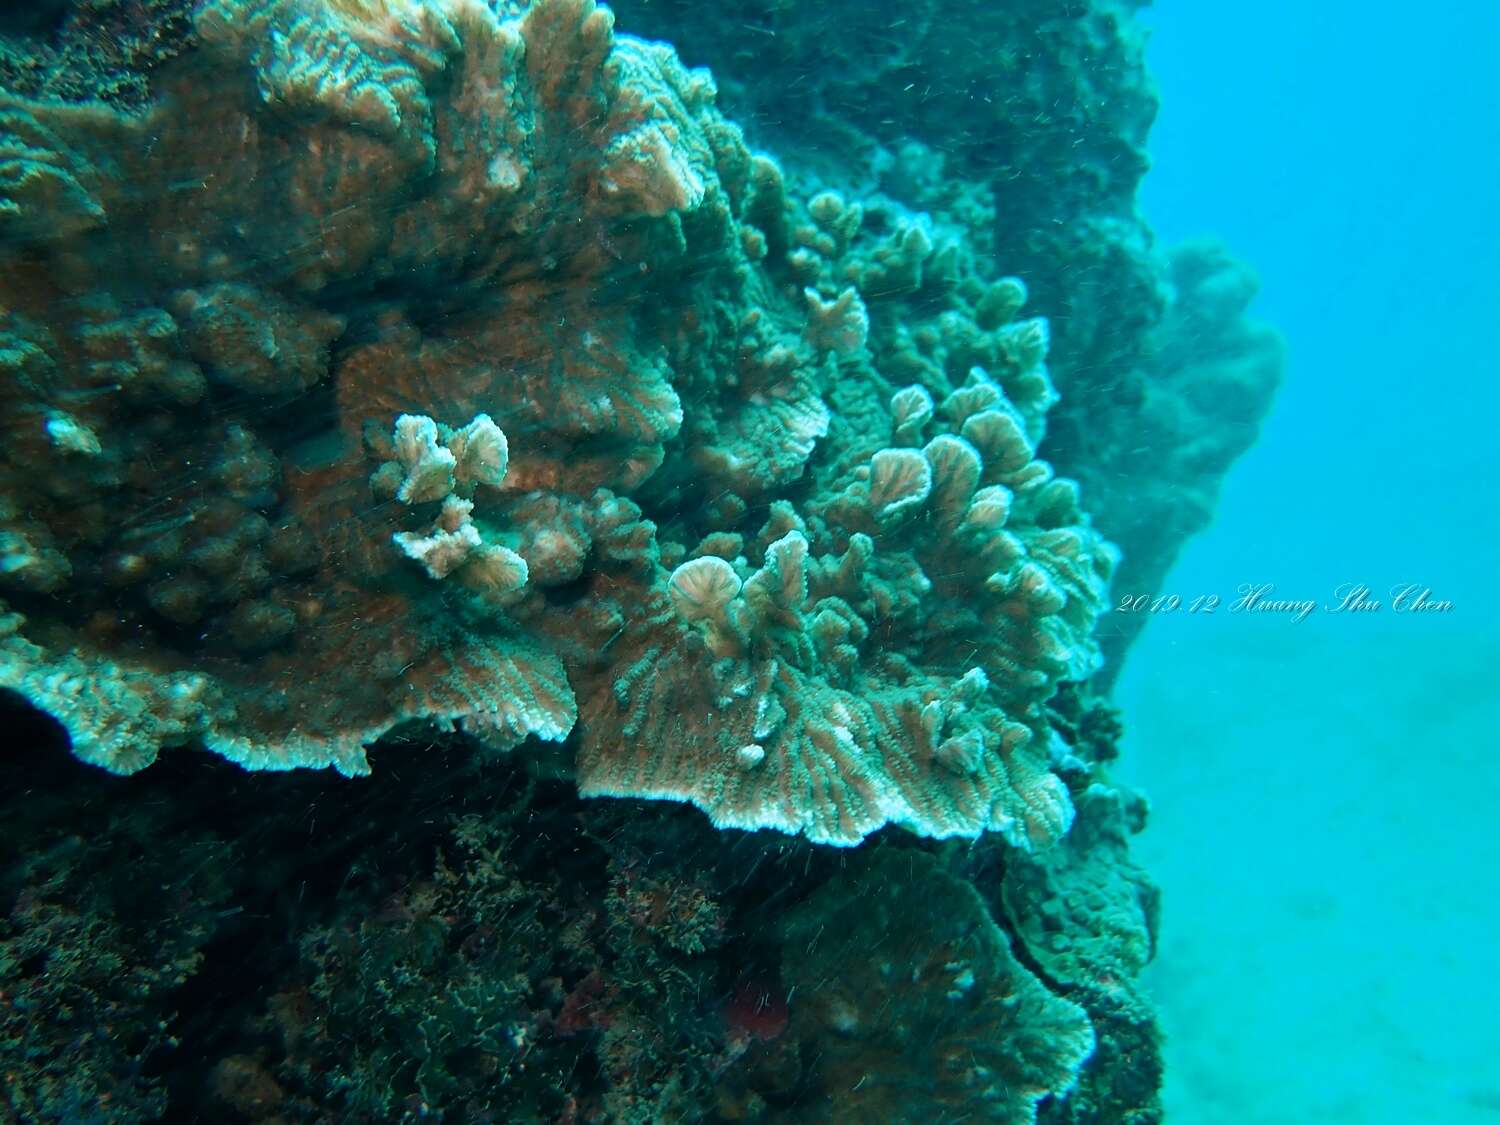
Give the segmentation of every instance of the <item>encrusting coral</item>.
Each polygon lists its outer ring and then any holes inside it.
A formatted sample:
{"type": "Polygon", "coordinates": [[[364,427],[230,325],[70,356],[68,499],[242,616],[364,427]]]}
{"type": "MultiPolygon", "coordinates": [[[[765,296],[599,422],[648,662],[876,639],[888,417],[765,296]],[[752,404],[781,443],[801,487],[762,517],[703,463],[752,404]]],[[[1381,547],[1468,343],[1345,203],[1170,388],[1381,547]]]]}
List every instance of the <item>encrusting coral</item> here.
{"type": "MultiPolygon", "coordinates": [[[[627,629],[615,648],[628,663],[605,698],[585,699],[578,774],[584,792],[690,798],[723,825],[804,831],[815,840],[849,842],[891,820],[932,836],[967,835],[994,828],[1021,846],[1061,836],[1072,816],[1066,793],[1047,768],[1048,731],[1039,709],[1060,679],[1088,676],[1095,656],[1087,640],[1113,556],[1081,523],[1074,490],[1033,459],[1020,422],[1001,410],[993,434],[962,406],[945,413],[987,447],[986,454],[953,432],[939,433],[918,450],[882,446],[887,439],[834,426],[827,444],[841,455],[812,469],[818,496],[801,516],[789,503],[775,502],[760,533],[730,560],[706,554],[678,565],[668,582],[672,618],[627,629]],[[619,734],[611,717],[623,705],[627,718],[619,734]],[[610,731],[608,744],[595,742],[594,729],[610,731]]],[[[996,386],[977,377],[967,389],[986,388],[967,405],[1006,403],[996,386]]],[[[868,401],[855,414],[886,418],[868,401]]]]}
{"type": "Polygon", "coordinates": [[[1072,1087],[1079,1067],[1094,1049],[1093,1031],[1083,1009],[1050,993],[1010,952],[1006,938],[971,885],[945,871],[927,854],[882,850],[858,868],[832,880],[787,918],[785,961],[792,989],[807,994],[790,1029],[816,1066],[815,1079],[837,1120],[909,1121],[932,1115],[1011,1123],[1035,1122],[1035,1104],[1046,1095],[1062,1095],[1072,1087]]]}
{"type": "Polygon", "coordinates": [[[149,765],[161,746],[196,742],[254,769],[324,765],[362,773],[365,745],[403,723],[458,724],[496,748],[572,737],[583,793],[692,800],[722,826],[771,827],[845,845],[892,821],[933,837],[1000,831],[1020,847],[1049,842],[1067,830],[1070,798],[1049,767],[1048,697],[1098,664],[1091,634],[1116,557],[1083,516],[1077,489],[1035,456],[1052,403],[1045,321],[1016,319],[1027,293],[1015,279],[986,280],[956,245],[892,202],[873,202],[887,235],[854,202],[827,190],[803,199],[715,108],[712,79],[683,67],[669,47],[613,34],[611,14],[587,0],[544,0],[503,21],[476,0],[318,4],[305,0],[210,0],[195,15],[200,49],[147,114],[5,99],[11,161],[0,184],[4,394],[2,682],[63,722],[81,758],[123,773],[149,765]]]}
{"type": "Polygon", "coordinates": [[[1078,775],[1076,792],[1077,817],[1067,839],[1044,855],[1010,853],[991,905],[1029,964],[1056,994],[1085,1007],[1098,1044],[1070,1097],[1050,1105],[1046,1120],[1078,1123],[1116,1120],[1137,1123],[1159,1120],[1159,1109],[1149,1108],[1161,1081],[1160,1036],[1139,976],[1155,952],[1159,904],[1157,890],[1129,857],[1128,835],[1144,826],[1145,807],[1139,796],[1078,775]]]}

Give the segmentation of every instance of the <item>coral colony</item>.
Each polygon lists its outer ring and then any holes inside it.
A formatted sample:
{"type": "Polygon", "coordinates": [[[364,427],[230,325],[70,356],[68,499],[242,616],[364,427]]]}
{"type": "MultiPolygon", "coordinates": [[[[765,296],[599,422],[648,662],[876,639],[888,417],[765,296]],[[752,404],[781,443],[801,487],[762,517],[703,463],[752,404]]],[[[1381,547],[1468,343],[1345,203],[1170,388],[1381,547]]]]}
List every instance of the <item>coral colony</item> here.
{"type": "MultiPolygon", "coordinates": [[[[1243,318],[1254,283],[1216,247],[1155,252],[1131,204],[1152,106],[1129,4],[1098,0],[1069,15],[918,3],[899,46],[877,36],[857,64],[828,56],[827,21],[860,21],[863,5],[644,6],[642,29],[704,49],[753,126],[790,70],[809,75],[807,114],[748,136],[720,107],[714,79],[662,42],[626,36],[593,0],[211,0],[198,6],[133,4],[133,33],[163,44],[158,57],[104,60],[95,90],[71,97],[18,79],[10,37],[0,123],[0,689],[57,725],[76,758],[132,780],[101,789],[99,825],[73,851],[15,861],[6,877],[0,989],[23,1002],[0,1026],[9,1107],[25,1120],[140,1120],[174,1105],[244,1121],[1158,1121],[1156,1031],[1134,979],[1150,957],[1156,896],[1126,850],[1145,806],[1107,777],[1118,727],[1101,689],[1129,638],[1109,615],[1111,590],[1154,591],[1182,540],[1207,520],[1222,471],[1252,441],[1281,366],[1275,335],[1243,318]],[[331,880],[277,828],[283,886],[244,875],[238,816],[276,824],[311,786],[330,826],[391,812],[384,864],[360,863],[350,842],[325,853],[371,874],[331,880]],[[141,860],[173,901],[129,908],[105,889],[126,836],[145,846],[157,832],[225,871],[172,872],[169,854],[141,860]],[[312,881],[272,945],[250,951],[237,911],[286,912],[297,880],[312,881]],[[146,1026],[67,1057],[64,1006],[76,1022],[146,1026]],[[237,795],[223,825],[183,825],[202,787],[237,795]],[[217,960],[235,940],[267,980],[253,996],[217,960]],[[1088,121],[1027,116],[1036,101],[1092,107],[1088,121]],[[756,74],[726,45],[771,30],[756,74]],[[952,66],[993,92],[950,107],[952,66]],[[896,95],[896,76],[949,91],[920,106],[896,95]],[[401,787],[425,794],[425,829],[404,821],[401,787]],[[128,966],[155,957],[126,987],[84,948],[128,966]],[[1094,56],[1113,59],[1112,86],[1085,96],[1094,56]],[[235,1021],[184,1010],[214,996],[235,1021]],[[1060,145],[1079,129],[1109,144],[1060,145]]],[[[44,50],[61,53],[101,6],[63,18],[44,50]]],[[[49,781],[82,794],[105,774],[49,781]]]]}

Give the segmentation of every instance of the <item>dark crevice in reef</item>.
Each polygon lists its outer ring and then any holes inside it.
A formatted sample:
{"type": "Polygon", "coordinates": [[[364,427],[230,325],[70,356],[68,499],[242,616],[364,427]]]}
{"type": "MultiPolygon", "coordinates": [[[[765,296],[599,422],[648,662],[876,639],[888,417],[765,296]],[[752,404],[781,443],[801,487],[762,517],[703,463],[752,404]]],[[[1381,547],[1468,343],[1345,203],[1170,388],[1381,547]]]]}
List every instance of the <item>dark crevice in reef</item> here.
{"type": "MultiPolygon", "coordinates": [[[[492,1046],[445,1058],[447,1080],[469,1089],[500,1066],[504,1081],[485,1099],[497,1120],[542,1120],[568,1111],[557,1084],[587,1105],[622,1100],[619,1052],[627,1052],[635,1080],[657,1085],[669,1071],[686,1084],[679,1120],[740,1121],[744,1105],[821,1105],[817,1028],[785,1017],[798,1008],[785,976],[804,946],[780,946],[784,920],[817,905],[818,888],[837,885],[861,857],[773,835],[715,832],[695,810],[638,801],[580,801],[567,783],[530,781],[521,755],[484,762],[464,741],[448,738],[377,747],[372,777],[351,782],[326,773],[251,775],[198,751],[178,750],[137,778],[114,778],[73,762],[53,746],[13,752],[5,769],[27,781],[9,818],[10,859],[6,901],[24,900],[51,880],[64,879],[74,903],[95,911],[89,946],[69,952],[135,973],[159,958],[192,967],[176,985],[162,980],[135,1001],[165,1020],[168,1036],[121,1070],[94,1054],[54,1082],[105,1082],[125,1116],[157,1104],[144,1093],[154,1081],[168,1093],[168,1122],[297,1119],[316,1105],[355,1120],[354,1099],[377,1097],[377,1083],[411,1083],[403,1021],[436,1019],[455,1035],[469,1026],[461,1011],[431,1011],[442,991],[525,973],[489,1012],[528,1045],[509,1056],[492,1046]],[[109,886],[152,887],[156,871],[174,871],[167,899],[133,890],[128,908],[106,893],[109,886]],[[95,827],[86,847],[58,851],[80,813],[95,827]],[[164,922],[183,929],[160,946],[136,946],[129,932],[155,933],[164,922]],[[475,819],[509,825],[499,851],[475,819]],[[714,1086],[727,1051],[742,1063],[714,1086]],[[456,878],[464,893],[442,897],[441,885],[456,878]],[[133,1075],[141,1089],[120,1088],[121,1075],[133,1075]]],[[[999,887],[1007,876],[1007,850],[997,843],[938,845],[887,829],[863,850],[943,854],[978,887],[999,887]]],[[[70,1002],[97,1019],[112,1002],[109,982],[82,961],[62,983],[29,971],[33,958],[18,966],[20,988],[67,987],[70,1002]]],[[[18,737],[58,740],[52,721],[12,700],[4,718],[18,737]]],[[[1042,1105],[1043,1121],[1152,1121],[1152,1117],[1080,1112],[1042,1105]]],[[[1103,1036],[1113,1015],[1106,999],[1079,995],[1103,1036]]],[[[1044,981],[1049,974],[1010,933],[1013,954],[1044,981]]],[[[1111,1039],[1101,1049],[1130,1052],[1145,1083],[1144,1045],[1122,1046],[1111,1039]]],[[[1117,1088],[1097,1104],[1119,1109],[1127,1091],[1117,1088]]],[[[1148,1106],[1150,1089],[1137,1089],[1133,1105],[1148,1106]]],[[[23,938],[24,915],[6,933],[23,938]]],[[[1091,1091],[1096,1062],[1081,1079],[1091,1091]]]]}
{"type": "MultiPolygon", "coordinates": [[[[477,765],[472,746],[450,739],[376,748],[373,777],[352,782],[324,773],[253,775],[191,749],[171,752],[146,776],[118,779],[71,761],[54,746],[11,744],[6,790],[25,799],[8,812],[5,902],[19,905],[3,937],[25,943],[32,901],[54,893],[91,944],[70,949],[71,932],[51,932],[51,951],[26,957],[10,969],[10,987],[36,1001],[69,1002],[84,1027],[115,1009],[117,977],[150,974],[157,958],[177,965],[182,978],[155,979],[135,997],[135,1018],[165,1020],[165,1035],[114,1067],[100,1053],[60,1061],[62,1071],[32,1076],[53,1111],[105,1093],[124,1121],[162,1106],[158,1091],[170,1093],[165,1121],[218,1121],[342,1104],[324,1068],[353,1066],[354,1057],[296,1055],[286,1046],[289,1021],[330,1019],[342,1050],[399,1050],[404,1020],[422,1015],[444,988],[475,987],[477,977],[440,972],[450,959],[484,978],[497,973],[514,995],[488,999],[528,1042],[529,1078],[515,1071],[495,1120],[529,1120],[527,1104],[560,1115],[559,1073],[580,1075],[578,1090],[603,1095],[601,1036],[631,1018],[658,1040],[639,1046],[657,1065],[688,1073],[704,1097],[727,1030],[720,1010],[746,978],[775,990],[777,916],[840,865],[838,854],[786,840],[715,832],[691,809],[631,802],[580,802],[569,783],[528,781],[519,757],[477,765]],[[430,914],[431,881],[454,877],[432,858],[440,849],[455,857],[455,823],[474,833],[479,816],[514,824],[509,847],[464,874],[467,894],[444,900],[459,916],[430,914]],[[360,935],[341,957],[376,959],[392,973],[433,975],[410,980],[384,1026],[373,1009],[385,985],[358,975],[365,966],[307,954],[309,941],[337,944],[341,936],[360,935]],[[165,925],[182,928],[159,947],[135,943],[165,925]],[[666,1038],[671,1027],[690,1029],[696,1048],[666,1038]],[[73,836],[79,816],[95,827],[86,842],[73,836]],[[180,865],[164,887],[153,873],[180,865]],[[308,993],[334,988],[322,1007],[308,993]]],[[[18,739],[57,742],[56,725],[10,697],[2,717],[18,739]]],[[[387,1074],[372,1056],[346,1112],[405,1072],[394,1057],[387,1074]]],[[[451,1060],[457,1082],[482,1080],[496,1063],[491,1051],[451,1060]]],[[[438,1016],[463,1027],[462,1012],[438,1016]]]]}
{"type": "Polygon", "coordinates": [[[45,763],[49,767],[70,770],[73,764],[64,757],[68,742],[65,731],[55,718],[32,706],[17,692],[0,689],[0,730],[5,734],[0,740],[0,765],[8,769],[13,767],[12,758],[18,760],[24,755],[29,763],[45,763]]]}
{"type": "Polygon", "coordinates": [[[55,31],[61,25],[71,5],[71,0],[30,0],[30,3],[0,8],[0,34],[31,35],[45,35],[55,31]]]}
{"type": "MultiPolygon", "coordinates": [[[[11,987],[64,990],[82,1018],[106,1018],[116,980],[168,962],[181,975],[146,987],[133,1001],[165,1022],[165,1034],[116,1067],[95,1051],[48,1077],[60,1106],[106,1089],[124,1121],[163,1106],[167,1122],[246,1120],[398,1118],[408,1104],[380,1102],[382,1088],[435,1089],[412,1073],[410,1034],[472,1036],[474,1011],[443,1005],[444,990],[463,995],[507,1036],[443,1057],[443,1081],[451,1092],[487,1090],[479,1120],[551,1120],[576,1104],[613,1105],[649,1095],[659,1105],[664,1080],[683,1084],[674,1120],[733,1121],[751,1104],[781,1115],[823,1102],[818,1024],[798,1012],[793,981],[804,945],[781,946],[785,920],[807,914],[869,857],[774,836],[715,832],[695,810],[653,803],[579,800],[569,784],[528,780],[519,756],[482,764],[462,739],[377,747],[372,778],[352,782],[319,772],[255,776],[191,750],[174,751],[140,778],[110,778],[54,752],[14,754],[6,769],[26,772],[25,801],[13,809],[8,837],[20,854],[7,865],[6,901],[24,903],[68,887],[55,901],[91,909],[90,944],[70,951],[59,941],[49,956],[70,958],[65,980],[15,968],[11,987]],[[64,802],[95,826],[87,843],[58,850],[74,830],[58,809],[64,802]],[[131,932],[162,935],[156,945],[138,945],[131,932]]],[[[976,883],[994,885],[1006,877],[1003,847],[927,844],[888,829],[861,852],[949,854],[976,883]]],[[[22,908],[4,934],[19,941],[33,917],[22,908]]],[[[42,721],[18,708],[15,731],[42,721]]]]}
{"type": "Polygon", "coordinates": [[[29,0],[0,8],[0,91],[31,97],[43,97],[75,102],[97,100],[128,110],[140,110],[150,103],[154,73],[194,45],[190,15],[197,0],[29,0]]]}

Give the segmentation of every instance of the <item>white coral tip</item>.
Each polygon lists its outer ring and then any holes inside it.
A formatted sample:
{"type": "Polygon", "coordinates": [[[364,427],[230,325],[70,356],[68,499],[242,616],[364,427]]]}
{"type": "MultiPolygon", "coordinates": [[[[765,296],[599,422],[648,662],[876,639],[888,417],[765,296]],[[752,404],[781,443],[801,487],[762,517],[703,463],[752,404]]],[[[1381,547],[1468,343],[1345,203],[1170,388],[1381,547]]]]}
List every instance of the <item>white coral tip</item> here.
{"type": "Polygon", "coordinates": [[[740,592],[741,582],[729,562],[714,556],[705,556],[684,562],[674,570],[669,581],[669,588],[674,608],[681,618],[689,623],[722,620],[727,604],[740,592]]]}

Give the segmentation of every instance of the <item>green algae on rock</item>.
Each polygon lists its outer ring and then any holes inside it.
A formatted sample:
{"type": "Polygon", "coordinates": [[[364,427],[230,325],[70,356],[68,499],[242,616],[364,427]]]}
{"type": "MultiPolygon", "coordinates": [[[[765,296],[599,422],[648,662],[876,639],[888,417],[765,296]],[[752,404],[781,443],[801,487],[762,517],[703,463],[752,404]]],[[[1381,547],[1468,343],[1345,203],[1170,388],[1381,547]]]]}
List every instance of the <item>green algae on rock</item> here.
{"type": "Polygon", "coordinates": [[[195,0],[37,0],[23,5],[10,5],[0,12],[0,89],[29,97],[77,102],[98,101],[123,110],[138,110],[151,102],[153,77],[172,60],[193,46],[192,12],[195,0]]]}
{"type": "Polygon", "coordinates": [[[949,874],[928,854],[884,849],[826,885],[787,918],[785,966],[793,989],[805,997],[791,1028],[816,1063],[816,1077],[832,1119],[898,1121],[951,1117],[1016,1125],[1036,1121],[1036,1105],[1043,1097],[1065,1095],[1096,1043],[1084,1009],[1051,993],[1010,951],[1007,940],[971,884],[949,874]]]}

